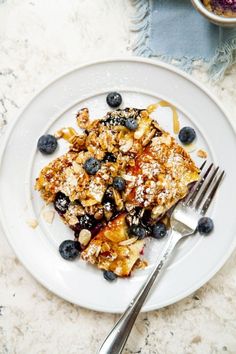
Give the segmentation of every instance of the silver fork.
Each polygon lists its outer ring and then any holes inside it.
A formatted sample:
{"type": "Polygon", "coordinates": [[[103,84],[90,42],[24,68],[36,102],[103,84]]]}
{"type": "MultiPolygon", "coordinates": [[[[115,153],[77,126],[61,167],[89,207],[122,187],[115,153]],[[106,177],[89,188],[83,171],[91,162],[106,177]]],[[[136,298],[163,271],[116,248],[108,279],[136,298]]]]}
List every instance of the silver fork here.
{"type": "Polygon", "coordinates": [[[151,289],[153,284],[159,277],[171,256],[172,252],[179,241],[184,238],[195,233],[197,228],[199,217],[205,215],[214,197],[222,179],[224,177],[225,171],[219,172],[219,167],[215,167],[211,163],[204,173],[205,167],[205,163],[201,166],[202,173],[200,179],[193,186],[190,190],[186,198],[177,204],[172,213],[170,221],[172,232],[157,261],[157,263],[145,282],[137,294],[130,303],[126,310],[108,335],[97,353],[100,354],[120,354],[123,350],[136,319],[151,289]]]}

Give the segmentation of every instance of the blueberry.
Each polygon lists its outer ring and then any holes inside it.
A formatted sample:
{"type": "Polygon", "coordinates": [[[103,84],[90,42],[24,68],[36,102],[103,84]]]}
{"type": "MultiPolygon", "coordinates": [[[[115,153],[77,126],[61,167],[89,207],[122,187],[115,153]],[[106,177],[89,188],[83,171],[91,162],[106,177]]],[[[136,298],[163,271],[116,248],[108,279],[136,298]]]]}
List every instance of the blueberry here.
{"type": "Polygon", "coordinates": [[[160,222],[159,222],[153,226],[152,231],[152,237],[157,238],[155,239],[160,239],[166,236],[167,232],[167,228],[166,228],[165,224],[164,224],[160,222]]]}
{"type": "Polygon", "coordinates": [[[179,135],[179,139],[183,144],[187,145],[191,143],[195,140],[196,136],[196,133],[194,129],[190,127],[184,127],[180,130],[179,135]]]}
{"type": "Polygon", "coordinates": [[[98,171],[100,169],[101,165],[100,161],[95,158],[92,157],[92,158],[87,159],[84,164],[84,168],[88,174],[95,175],[98,171]]]}
{"type": "Polygon", "coordinates": [[[151,213],[151,211],[149,210],[145,210],[141,218],[141,220],[142,224],[146,227],[149,227],[152,222],[151,213]]]}
{"type": "Polygon", "coordinates": [[[79,220],[78,224],[80,225],[81,229],[88,229],[88,230],[92,229],[95,224],[95,220],[93,216],[91,215],[86,214],[81,216],[80,216],[78,220],[79,220]]]}
{"type": "Polygon", "coordinates": [[[125,181],[122,177],[118,177],[118,176],[114,178],[113,182],[113,186],[116,190],[121,191],[123,191],[125,188],[125,181]]]}
{"type": "Polygon", "coordinates": [[[62,192],[58,192],[56,195],[54,202],[54,207],[56,211],[60,214],[65,214],[69,206],[70,202],[69,198],[63,193],[62,192]]]}
{"type": "Polygon", "coordinates": [[[107,95],[106,100],[107,103],[110,107],[115,108],[121,105],[122,101],[122,98],[120,94],[116,92],[112,92],[107,95]]]}
{"type": "Polygon", "coordinates": [[[108,187],[105,192],[103,197],[102,202],[103,205],[107,203],[108,202],[114,204],[114,198],[112,188],[108,187]]]}
{"type": "Polygon", "coordinates": [[[202,217],[198,222],[198,230],[200,234],[204,235],[208,235],[213,230],[214,226],[212,219],[208,217],[202,217]]]}
{"type": "Polygon", "coordinates": [[[132,117],[130,117],[126,119],[125,124],[126,128],[128,128],[130,130],[136,130],[138,126],[138,122],[137,122],[136,118],[132,117]]]}
{"type": "Polygon", "coordinates": [[[116,158],[113,153],[107,152],[104,157],[103,160],[105,162],[116,162],[116,158]]]}
{"type": "Polygon", "coordinates": [[[79,240],[74,240],[74,244],[75,248],[78,250],[79,254],[82,250],[80,242],[77,241],[79,240]]]}
{"type": "Polygon", "coordinates": [[[37,147],[40,152],[44,154],[52,154],[56,149],[58,144],[57,139],[52,135],[48,134],[40,137],[37,144],[37,147]]]}
{"type": "Polygon", "coordinates": [[[77,244],[78,244],[78,242],[70,240],[65,240],[60,244],[59,249],[60,254],[62,257],[63,258],[67,260],[72,260],[76,258],[79,254],[79,248],[77,244]]]}
{"type": "Polygon", "coordinates": [[[113,281],[117,278],[117,276],[114,272],[105,270],[103,273],[104,278],[108,281],[112,282],[113,281]]]}
{"type": "Polygon", "coordinates": [[[137,239],[142,239],[146,237],[147,235],[148,237],[148,231],[144,226],[140,225],[132,225],[129,229],[129,233],[131,236],[135,236],[139,238],[137,239]]]}

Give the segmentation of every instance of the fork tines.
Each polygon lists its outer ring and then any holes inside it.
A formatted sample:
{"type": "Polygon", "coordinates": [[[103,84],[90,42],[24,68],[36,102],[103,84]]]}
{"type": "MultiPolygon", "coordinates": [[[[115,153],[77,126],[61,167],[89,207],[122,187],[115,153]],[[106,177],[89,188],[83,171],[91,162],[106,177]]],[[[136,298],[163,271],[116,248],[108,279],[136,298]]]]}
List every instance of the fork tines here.
{"type": "Polygon", "coordinates": [[[200,180],[198,180],[190,191],[184,203],[187,206],[193,207],[194,209],[199,210],[202,215],[205,215],[217,191],[221,181],[226,173],[220,170],[219,166],[215,167],[212,162],[207,168],[206,160],[200,168],[201,172],[200,180]],[[201,211],[200,209],[201,206],[201,211]]]}

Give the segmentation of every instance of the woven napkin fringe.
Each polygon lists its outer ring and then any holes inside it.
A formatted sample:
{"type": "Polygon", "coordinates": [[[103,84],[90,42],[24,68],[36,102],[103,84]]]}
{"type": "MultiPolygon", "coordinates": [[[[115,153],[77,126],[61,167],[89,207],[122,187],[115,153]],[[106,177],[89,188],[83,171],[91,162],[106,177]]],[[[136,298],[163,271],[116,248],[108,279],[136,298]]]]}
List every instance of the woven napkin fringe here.
{"type": "MultiPolygon", "coordinates": [[[[209,64],[208,72],[210,76],[210,80],[213,82],[216,82],[222,79],[227,69],[231,67],[232,65],[236,63],[236,38],[230,38],[227,40],[216,49],[216,53],[215,55],[209,64]]],[[[235,31],[235,37],[236,35],[236,29],[235,31]]]]}
{"type": "MultiPolygon", "coordinates": [[[[131,17],[131,31],[135,32],[136,36],[132,48],[135,55],[147,57],[152,57],[153,53],[149,45],[151,26],[151,7],[150,0],[130,0],[135,9],[136,14],[131,17]]],[[[227,69],[236,62],[236,28],[234,31],[232,36],[232,28],[231,31],[231,37],[223,40],[216,50],[216,54],[209,63],[208,68],[209,77],[210,81],[215,82],[222,79],[227,69]]],[[[157,58],[168,63],[171,63],[184,70],[191,73],[191,72],[196,65],[196,61],[204,61],[204,59],[200,57],[189,58],[185,57],[181,58],[176,58],[172,56],[161,55],[157,58]]],[[[224,29],[220,29],[221,32],[224,29]]]]}
{"type": "Polygon", "coordinates": [[[134,54],[140,56],[148,57],[152,56],[152,52],[149,46],[149,41],[151,25],[151,19],[150,17],[151,9],[149,1],[137,0],[131,0],[131,4],[136,8],[136,14],[132,16],[131,21],[131,31],[137,34],[132,47],[134,54]]]}

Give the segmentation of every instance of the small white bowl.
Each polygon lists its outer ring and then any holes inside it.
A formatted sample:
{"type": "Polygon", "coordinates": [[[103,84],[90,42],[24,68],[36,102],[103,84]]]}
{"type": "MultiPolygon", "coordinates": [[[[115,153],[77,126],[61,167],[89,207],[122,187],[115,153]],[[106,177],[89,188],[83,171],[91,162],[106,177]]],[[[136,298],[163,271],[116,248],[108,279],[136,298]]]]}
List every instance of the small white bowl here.
{"type": "Polygon", "coordinates": [[[219,26],[228,27],[236,27],[236,17],[226,17],[217,15],[210,11],[205,7],[201,0],[191,0],[192,3],[195,8],[199,13],[205,17],[211,22],[219,26]]]}

